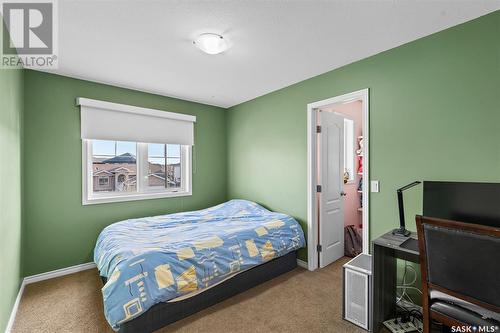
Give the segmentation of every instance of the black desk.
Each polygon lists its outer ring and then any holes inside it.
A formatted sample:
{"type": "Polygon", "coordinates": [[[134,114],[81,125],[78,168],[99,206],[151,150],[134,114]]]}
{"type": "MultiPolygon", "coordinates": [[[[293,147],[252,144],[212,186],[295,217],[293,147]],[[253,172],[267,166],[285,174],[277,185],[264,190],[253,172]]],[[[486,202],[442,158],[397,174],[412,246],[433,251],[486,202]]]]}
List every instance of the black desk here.
{"type": "MultiPolygon", "coordinates": [[[[389,232],[374,240],[373,243],[373,269],[372,273],[373,283],[373,309],[372,324],[373,332],[379,332],[385,320],[394,318],[396,311],[396,295],[397,273],[397,259],[419,263],[419,252],[401,246],[409,237],[394,236],[389,232]]],[[[410,238],[418,239],[416,233],[411,233],[410,238]]]]}

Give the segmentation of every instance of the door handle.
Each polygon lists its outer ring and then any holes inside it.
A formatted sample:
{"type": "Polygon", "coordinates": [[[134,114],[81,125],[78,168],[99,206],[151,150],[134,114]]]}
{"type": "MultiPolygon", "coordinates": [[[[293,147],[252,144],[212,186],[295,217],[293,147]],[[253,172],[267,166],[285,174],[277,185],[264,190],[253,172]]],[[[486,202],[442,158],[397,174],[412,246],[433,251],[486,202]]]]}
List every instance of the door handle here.
{"type": "Polygon", "coordinates": [[[342,191],[340,193],[341,196],[345,196],[348,194],[346,192],[342,191]]]}

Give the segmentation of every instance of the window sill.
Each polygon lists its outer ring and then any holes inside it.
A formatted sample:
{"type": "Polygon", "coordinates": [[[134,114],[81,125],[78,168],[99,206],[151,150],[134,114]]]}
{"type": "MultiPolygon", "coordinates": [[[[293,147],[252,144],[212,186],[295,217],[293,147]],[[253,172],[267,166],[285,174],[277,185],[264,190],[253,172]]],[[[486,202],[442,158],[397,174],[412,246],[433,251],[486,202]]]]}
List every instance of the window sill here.
{"type": "Polygon", "coordinates": [[[107,203],[122,202],[134,201],[152,199],[166,198],[188,196],[192,195],[191,191],[182,191],[178,192],[144,193],[127,195],[115,196],[103,196],[87,198],[83,197],[82,205],[90,205],[107,203]]]}

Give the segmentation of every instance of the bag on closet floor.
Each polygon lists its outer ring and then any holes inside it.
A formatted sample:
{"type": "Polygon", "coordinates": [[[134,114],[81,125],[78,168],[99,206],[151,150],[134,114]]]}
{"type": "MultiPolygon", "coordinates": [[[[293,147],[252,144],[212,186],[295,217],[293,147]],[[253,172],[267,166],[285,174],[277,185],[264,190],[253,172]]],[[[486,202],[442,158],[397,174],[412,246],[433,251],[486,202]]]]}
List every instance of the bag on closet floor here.
{"type": "Polygon", "coordinates": [[[345,255],[349,257],[355,257],[361,253],[362,251],[362,238],[356,229],[354,225],[350,225],[345,227],[344,237],[345,237],[344,245],[345,249],[345,255]]]}

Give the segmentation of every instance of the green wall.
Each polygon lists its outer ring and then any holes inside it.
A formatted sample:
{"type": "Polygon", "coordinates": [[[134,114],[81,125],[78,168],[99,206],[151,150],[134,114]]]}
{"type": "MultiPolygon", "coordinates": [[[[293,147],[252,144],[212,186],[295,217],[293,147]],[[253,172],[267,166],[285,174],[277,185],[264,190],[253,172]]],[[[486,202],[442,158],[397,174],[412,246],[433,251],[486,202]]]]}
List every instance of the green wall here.
{"type": "Polygon", "coordinates": [[[24,144],[23,177],[24,187],[24,226],[23,241],[25,245],[23,272],[25,276],[93,261],[93,248],[99,232],[107,225],[123,219],[155,215],[202,208],[223,202],[226,198],[226,113],[224,109],[126,89],[34,71],[28,69],[25,73],[24,144]],[[79,110],[74,103],[77,96],[189,114],[197,116],[193,165],[193,196],[172,198],[82,206],[82,166],[79,110]]]}
{"type": "Polygon", "coordinates": [[[0,279],[1,283],[0,304],[0,332],[5,330],[18,290],[22,276],[21,269],[22,264],[21,259],[21,204],[22,200],[21,193],[21,143],[22,139],[21,126],[23,99],[23,76],[21,70],[10,70],[0,69],[0,200],[0,279]]]}
{"type": "MultiPolygon", "coordinates": [[[[491,14],[304,81],[231,108],[227,116],[228,162],[228,197],[254,200],[272,209],[290,214],[298,219],[305,228],[307,217],[306,192],[306,107],[309,103],[365,88],[370,88],[370,178],[380,181],[380,193],[370,194],[370,234],[372,239],[398,225],[395,188],[415,180],[500,181],[500,10],[491,14]]],[[[407,212],[410,229],[415,229],[414,215],[421,211],[421,188],[407,192],[407,212]]],[[[306,252],[302,251],[301,258],[306,260],[306,252]]]]}

